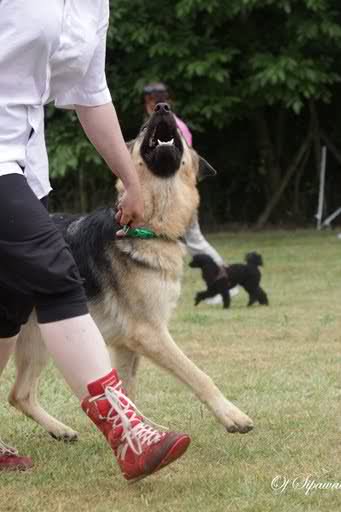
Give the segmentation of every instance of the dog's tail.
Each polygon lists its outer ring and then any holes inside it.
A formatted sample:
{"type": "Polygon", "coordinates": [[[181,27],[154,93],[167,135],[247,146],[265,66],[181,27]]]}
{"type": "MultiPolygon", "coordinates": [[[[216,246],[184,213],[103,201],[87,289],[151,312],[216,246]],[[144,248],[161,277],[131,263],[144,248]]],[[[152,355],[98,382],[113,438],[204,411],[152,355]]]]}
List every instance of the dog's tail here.
{"type": "Polygon", "coordinates": [[[263,266],[263,260],[262,255],[256,252],[250,252],[245,255],[245,260],[247,264],[257,266],[255,267],[263,266]]]}

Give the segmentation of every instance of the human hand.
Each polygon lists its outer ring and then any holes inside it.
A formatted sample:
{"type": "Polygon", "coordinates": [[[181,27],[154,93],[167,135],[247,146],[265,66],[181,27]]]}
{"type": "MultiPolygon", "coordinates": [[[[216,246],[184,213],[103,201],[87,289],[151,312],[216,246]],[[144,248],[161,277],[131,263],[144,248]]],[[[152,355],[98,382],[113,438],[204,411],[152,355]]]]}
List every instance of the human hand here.
{"type": "MultiPolygon", "coordinates": [[[[144,220],[144,207],[142,195],[141,190],[139,186],[134,186],[126,189],[121,198],[117,206],[118,210],[115,217],[117,222],[121,225],[124,226],[128,225],[134,228],[143,226],[144,220]]],[[[124,236],[123,230],[120,230],[117,234],[117,236],[124,236]]]]}

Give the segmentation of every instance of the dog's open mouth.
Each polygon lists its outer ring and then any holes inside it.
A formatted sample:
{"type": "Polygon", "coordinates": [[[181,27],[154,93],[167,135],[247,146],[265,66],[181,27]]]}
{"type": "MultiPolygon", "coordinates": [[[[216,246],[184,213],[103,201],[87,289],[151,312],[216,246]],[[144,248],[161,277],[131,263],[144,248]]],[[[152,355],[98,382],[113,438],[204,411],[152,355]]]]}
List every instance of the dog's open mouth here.
{"type": "Polygon", "coordinates": [[[144,130],[143,139],[141,146],[141,155],[151,171],[160,177],[168,178],[174,175],[180,166],[183,152],[183,146],[181,138],[179,134],[174,116],[167,104],[158,104],[163,106],[154,112],[144,130]]]}

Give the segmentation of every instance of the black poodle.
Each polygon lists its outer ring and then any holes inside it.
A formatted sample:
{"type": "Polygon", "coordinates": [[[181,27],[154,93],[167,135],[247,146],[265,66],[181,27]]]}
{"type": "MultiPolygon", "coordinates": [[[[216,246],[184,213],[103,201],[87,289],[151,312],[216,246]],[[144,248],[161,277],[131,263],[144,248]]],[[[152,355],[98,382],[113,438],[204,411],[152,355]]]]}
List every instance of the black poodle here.
{"type": "Polygon", "coordinates": [[[263,265],[262,256],[255,252],[247,253],[245,257],[246,264],[232,264],[228,266],[218,266],[210,256],[203,254],[195,255],[189,265],[192,268],[200,268],[202,272],[202,277],[206,284],[208,290],[197,293],[195,299],[195,305],[198,305],[201,301],[215,296],[218,294],[222,295],[224,309],[230,307],[230,295],[229,290],[238,285],[244,288],[249,295],[248,307],[257,302],[262,305],[268,305],[269,303],[267,295],[264,290],[260,287],[261,273],[258,267],[263,265]]]}

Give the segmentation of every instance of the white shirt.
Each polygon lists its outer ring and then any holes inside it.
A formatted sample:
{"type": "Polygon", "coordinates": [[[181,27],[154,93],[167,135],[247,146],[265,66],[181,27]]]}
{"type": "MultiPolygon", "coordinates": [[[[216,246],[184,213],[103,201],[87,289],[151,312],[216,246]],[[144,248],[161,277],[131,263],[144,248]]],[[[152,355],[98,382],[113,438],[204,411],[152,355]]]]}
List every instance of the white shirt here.
{"type": "Polygon", "coordinates": [[[57,107],[71,108],[75,105],[95,106],[111,102],[111,96],[107,86],[105,74],[105,59],[106,37],[109,18],[109,0],[0,0],[0,176],[13,173],[22,173],[22,166],[29,184],[35,193],[40,198],[48,194],[51,189],[48,176],[48,163],[44,135],[44,104],[52,100],[57,107]]]}

